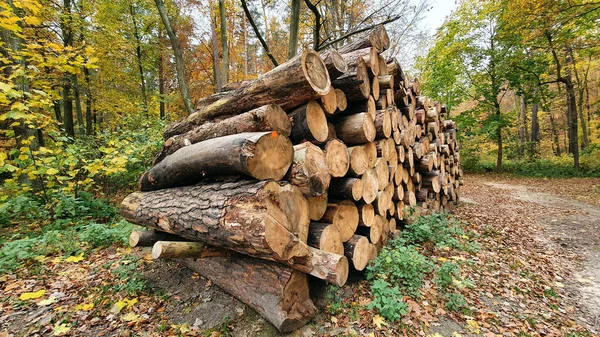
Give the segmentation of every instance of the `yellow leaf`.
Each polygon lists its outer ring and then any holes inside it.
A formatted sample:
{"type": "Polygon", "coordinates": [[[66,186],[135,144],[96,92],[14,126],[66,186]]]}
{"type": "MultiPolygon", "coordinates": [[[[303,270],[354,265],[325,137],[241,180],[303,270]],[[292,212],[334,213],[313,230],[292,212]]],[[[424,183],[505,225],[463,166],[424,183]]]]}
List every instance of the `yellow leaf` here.
{"type": "Polygon", "coordinates": [[[53,335],[55,336],[59,336],[66,333],[70,331],[71,327],[66,324],[62,324],[56,323],[54,327],[53,335]]]}
{"type": "Polygon", "coordinates": [[[434,334],[427,335],[427,337],[445,337],[439,333],[436,333],[434,334]]]}
{"type": "Polygon", "coordinates": [[[26,16],[23,18],[26,24],[27,23],[29,25],[36,26],[40,24],[41,22],[41,21],[38,17],[32,16],[26,16]]]}
{"type": "Polygon", "coordinates": [[[118,313],[126,306],[127,306],[127,303],[124,301],[119,301],[115,303],[112,310],[113,312],[118,313]]]}
{"type": "Polygon", "coordinates": [[[376,328],[381,329],[382,325],[387,325],[385,324],[385,320],[382,316],[378,315],[375,315],[373,318],[373,323],[378,327],[376,328]]]}
{"type": "Polygon", "coordinates": [[[46,260],[46,256],[42,255],[38,255],[38,256],[33,257],[34,260],[40,262],[44,262],[46,260]]]}
{"type": "Polygon", "coordinates": [[[74,263],[79,262],[83,260],[83,253],[79,254],[81,255],[73,256],[71,256],[66,259],[65,258],[65,262],[72,262],[74,263]]]}
{"type": "Polygon", "coordinates": [[[56,298],[54,297],[50,297],[47,299],[42,300],[37,303],[38,306],[46,306],[52,304],[56,302],[56,298]]]}
{"type": "Polygon", "coordinates": [[[56,175],[58,172],[58,170],[54,168],[51,168],[47,170],[46,173],[46,174],[51,175],[56,175]]]}
{"type": "Polygon", "coordinates": [[[121,320],[128,322],[135,321],[139,319],[139,315],[136,314],[132,312],[130,312],[126,314],[122,316],[121,315],[121,320]]]}
{"type": "Polygon", "coordinates": [[[23,301],[31,299],[36,299],[42,297],[46,292],[46,290],[38,290],[40,291],[32,292],[27,292],[20,295],[19,299],[23,301]]]}
{"type": "Polygon", "coordinates": [[[479,334],[481,330],[479,325],[476,321],[472,320],[467,320],[467,328],[470,332],[475,334],[479,334]]]}
{"type": "Polygon", "coordinates": [[[452,333],[452,337],[463,337],[461,334],[455,331],[453,332],[452,333]]]}
{"type": "Polygon", "coordinates": [[[446,259],[448,258],[440,257],[437,259],[441,262],[444,262],[448,260],[446,259]]]}
{"type": "Polygon", "coordinates": [[[56,264],[61,263],[62,259],[61,257],[57,257],[52,260],[50,261],[54,264],[56,264]]]}
{"type": "Polygon", "coordinates": [[[87,311],[91,310],[94,306],[93,302],[88,304],[80,304],[75,307],[75,310],[87,311]]]}

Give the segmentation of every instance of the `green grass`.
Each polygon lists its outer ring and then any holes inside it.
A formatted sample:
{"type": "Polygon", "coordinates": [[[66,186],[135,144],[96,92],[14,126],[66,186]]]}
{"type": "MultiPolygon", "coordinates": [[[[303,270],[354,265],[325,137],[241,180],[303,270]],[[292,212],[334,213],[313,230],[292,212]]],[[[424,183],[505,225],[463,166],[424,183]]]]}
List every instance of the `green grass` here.
{"type": "MultiPolygon", "coordinates": [[[[573,167],[573,161],[572,157],[566,156],[528,160],[521,159],[504,160],[502,172],[527,177],[550,178],[589,177],[600,177],[600,154],[596,152],[580,156],[580,169],[576,171],[573,167]]],[[[468,158],[462,162],[463,169],[469,173],[484,173],[495,172],[496,168],[496,160],[491,158],[479,159],[468,158]]]]}

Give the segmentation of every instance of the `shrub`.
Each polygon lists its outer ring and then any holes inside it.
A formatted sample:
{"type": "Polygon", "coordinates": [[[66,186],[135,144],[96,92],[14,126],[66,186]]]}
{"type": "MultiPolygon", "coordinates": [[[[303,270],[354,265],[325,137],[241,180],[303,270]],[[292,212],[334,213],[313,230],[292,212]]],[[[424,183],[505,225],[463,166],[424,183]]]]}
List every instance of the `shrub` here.
{"type": "Polygon", "coordinates": [[[467,303],[462,294],[456,293],[447,293],[445,296],[446,305],[445,303],[446,309],[447,309],[451,311],[458,311],[466,308],[467,307],[467,303]]]}
{"type": "Polygon", "coordinates": [[[461,235],[464,235],[464,231],[461,227],[459,221],[448,217],[447,213],[439,213],[430,215],[418,217],[414,222],[406,227],[402,234],[402,238],[409,244],[423,244],[427,242],[432,242],[436,247],[441,248],[449,247],[452,248],[463,248],[458,239],[461,235]]]}
{"type": "Polygon", "coordinates": [[[450,262],[445,262],[437,269],[436,275],[435,282],[444,290],[448,288],[453,282],[454,278],[459,278],[460,274],[460,268],[457,264],[450,262]]]}
{"type": "Polygon", "coordinates": [[[402,301],[402,294],[397,286],[392,287],[389,283],[381,279],[376,279],[371,286],[371,291],[373,295],[373,299],[367,308],[372,309],[376,309],[381,316],[392,322],[400,320],[402,316],[406,314],[408,309],[408,305],[402,301]]]}
{"type": "Polygon", "coordinates": [[[371,280],[376,279],[380,279],[385,280],[393,286],[397,286],[402,291],[409,295],[418,296],[418,289],[421,285],[425,275],[433,271],[433,263],[424,256],[419,253],[414,246],[405,246],[404,241],[399,238],[391,241],[391,243],[383,248],[379,255],[367,269],[367,279],[371,280]]]}

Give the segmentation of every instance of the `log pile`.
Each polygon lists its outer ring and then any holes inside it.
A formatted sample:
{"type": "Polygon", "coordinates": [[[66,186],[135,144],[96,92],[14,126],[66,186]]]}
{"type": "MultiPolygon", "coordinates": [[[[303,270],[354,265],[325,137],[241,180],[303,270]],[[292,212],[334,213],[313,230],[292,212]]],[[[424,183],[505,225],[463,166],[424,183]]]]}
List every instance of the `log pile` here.
{"type": "Polygon", "coordinates": [[[132,193],[122,202],[121,213],[129,221],[152,230],[131,233],[131,246],[152,246],[153,258],[175,258],[256,310],[281,331],[298,329],[314,316],[316,309],[309,295],[307,275],[341,286],[347,281],[349,271],[362,271],[393,235],[416,215],[451,210],[459,200],[462,175],[455,123],[444,118],[447,113],[445,106],[420,94],[420,81],[406,77],[396,59],[385,59],[381,54],[390,45],[386,30],[379,26],[366,36],[340,48],[320,54],[310,50],[254,80],[231,86],[232,90],[201,99],[196,113],[170,125],[164,133],[165,142],[152,167],[140,179],[140,191],[132,193]]]}

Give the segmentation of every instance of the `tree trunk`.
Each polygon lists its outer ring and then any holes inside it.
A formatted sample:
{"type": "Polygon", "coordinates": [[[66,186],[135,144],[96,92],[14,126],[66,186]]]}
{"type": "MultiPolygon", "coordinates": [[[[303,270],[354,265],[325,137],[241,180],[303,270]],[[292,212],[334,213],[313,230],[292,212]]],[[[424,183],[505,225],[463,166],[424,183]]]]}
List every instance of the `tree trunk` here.
{"type": "Polygon", "coordinates": [[[91,83],[89,69],[84,66],[83,68],[84,76],[86,84],[86,97],[85,101],[86,107],[85,119],[86,123],[86,131],[87,135],[92,135],[94,134],[92,110],[92,103],[93,101],[91,83]]]}
{"type": "Polygon", "coordinates": [[[154,0],[170,40],[175,59],[176,69],[179,88],[181,93],[186,110],[191,115],[194,111],[188,92],[188,88],[185,73],[185,67],[182,49],[177,38],[176,32],[171,24],[167,11],[164,4],[163,0],[154,0]]]}
{"type": "Polygon", "coordinates": [[[330,139],[324,147],[324,151],[326,158],[329,170],[330,175],[333,177],[341,177],[345,176],[348,171],[349,167],[349,162],[350,160],[347,146],[341,141],[337,139],[330,139]]]}
{"type": "Polygon", "coordinates": [[[181,135],[176,135],[166,140],[161,151],[154,159],[154,165],[161,161],[167,156],[174,153],[184,146],[215,138],[246,132],[276,131],[285,136],[289,136],[291,132],[291,124],[285,112],[276,105],[266,105],[239,115],[213,122],[207,122],[181,135]]]}
{"type": "Polygon", "coordinates": [[[159,115],[160,119],[164,119],[166,115],[165,112],[165,85],[166,81],[165,79],[164,62],[162,46],[162,30],[159,26],[158,31],[158,69],[159,91],[159,115]]]}
{"type": "MultiPolygon", "coordinates": [[[[219,64],[219,52],[217,36],[215,23],[216,19],[216,14],[213,19],[212,14],[210,19],[211,35],[212,45],[213,67],[213,73],[215,88],[215,93],[220,93],[222,90],[222,84],[223,86],[222,79],[221,70],[219,64]]],[[[212,8],[212,1],[209,6],[212,8]]]]}
{"type": "Polygon", "coordinates": [[[178,261],[206,278],[258,312],[277,328],[280,332],[289,332],[304,326],[316,313],[316,309],[310,298],[306,274],[276,263],[258,260],[243,256],[232,256],[230,257],[215,257],[200,259],[182,259],[178,261]]]}
{"type": "Polygon", "coordinates": [[[227,24],[226,17],[225,0],[219,0],[220,24],[221,41],[222,51],[222,67],[221,71],[222,81],[221,80],[222,85],[228,83],[229,75],[229,53],[227,33],[227,24]]]}
{"type": "Polygon", "coordinates": [[[144,74],[142,57],[141,44],[141,37],[139,33],[137,23],[135,9],[132,1],[129,6],[129,10],[132,18],[134,38],[136,43],[135,47],[136,51],[136,57],[139,75],[140,77],[140,88],[142,97],[144,113],[148,116],[148,106],[147,91],[146,82],[144,74]]]}
{"type": "Polygon", "coordinates": [[[496,100],[495,102],[495,113],[498,119],[498,124],[496,128],[496,129],[497,151],[498,149],[497,155],[496,170],[497,172],[501,172],[502,168],[503,146],[502,141],[502,128],[500,123],[499,123],[501,116],[500,106],[498,102],[496,100]]]}
{"type": "Polygon", "coordinates": [[[330,185],[328,192],[331,196],[337,197],[339,198],[357,201],[362,198],[363,190],[363,183],[361,179],[357,178],[338,178],[336,179],[332,179],[330,185]]]}
{"type": "Polygon", "coordinates": [[[539,88],[536,86],[534,90],[533,97],[533,102],[531,108],[532,112],[531,127],[531,141],[535,144],[536,148],[539,144],[540,139],[539,138],[539,124],[538,120],[539,102],[538,94],[539,88]]]}
{"type": "Polygon", "coordinates": [[[289,31],[290,33],[289,37],[288,58],[289,59],[293,58],[297,54],[298,34],[299,23],[300,13],[300,0],[292,0],[291,4],[290,25],[289,31]]]}
{"type": "Polygon", "coordinates": [[[245,174],[260,180],[267,179],[281,180],[291,165],[294,153],[292,145],[288,138],[280,135],[275,132],[258,132],[256,133],[244,133],[215,138],[187,146],[167,157],[144,173],[140,179],[140,186],[142,191],[148,191],[193,184],[198,182],[208,175],[245,174]]]}
{"type": "Polygon", "coordinates": [[[85,125],[83,117],[83,113],[81,103],[79,84],[77,75],[73,73],[72,77],[73,89],[75,105],[77,121],[78,134],[83,135],[85,134],[85,125]]]}
{"type": "Polygon", "coordinates": [[[223,116],[239,114],[267,104],[277,104],[286,111],[293,109],[306,102],[315,99],[329,92],[331,85],[327,71],[319,55],[313,51],[306,51],[302,54],[251,81],[244,83],[239,89],[231,91],[227,96],[203,108],[179,122],[169,125],[164,133],[165,138],[188,131],[208,120],[223,116]]]}

